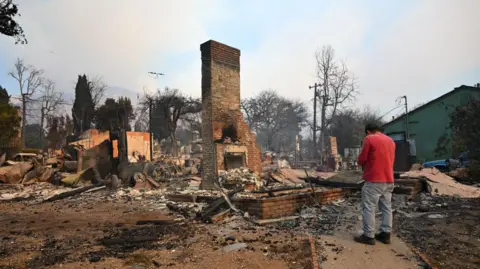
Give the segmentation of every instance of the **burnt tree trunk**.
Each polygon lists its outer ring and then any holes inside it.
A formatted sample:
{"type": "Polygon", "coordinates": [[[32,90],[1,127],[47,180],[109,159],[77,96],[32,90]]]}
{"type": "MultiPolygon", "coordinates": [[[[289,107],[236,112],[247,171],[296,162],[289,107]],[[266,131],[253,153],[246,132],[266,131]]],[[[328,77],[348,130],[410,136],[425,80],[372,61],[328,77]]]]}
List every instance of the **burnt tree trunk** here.
{"type": "Polygon", "coordinates": [[[22,94],[22,113],[21,136],[21,147],[24,148],[25,148],[26,140],[26,128],[25,130],[26,122],[26,108],[27,102],[26,98],[27,98],[26,94],[22,94]]]}
{"type": "Polygon", "coordinates": [[[170,136],[172,144],[172,154],[174,157],[178,157],[178,153],[177,140],[175,132],[172,132],[170,136]]]}
{"type": "Polygon", "coordinates": [[[44,142],[44,127],[45,115],[45,111],[43,107],[42,106],[41,112],[40,127],[40,133],[39,135],[41,143],[42,149],[46,148],[45,147],[44,142]]]}

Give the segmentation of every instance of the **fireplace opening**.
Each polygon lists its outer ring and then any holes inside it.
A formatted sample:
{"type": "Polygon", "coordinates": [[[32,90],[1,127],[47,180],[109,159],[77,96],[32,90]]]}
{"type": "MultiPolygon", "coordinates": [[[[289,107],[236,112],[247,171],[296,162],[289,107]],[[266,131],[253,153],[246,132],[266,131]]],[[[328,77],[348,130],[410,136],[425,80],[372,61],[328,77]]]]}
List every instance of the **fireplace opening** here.
{"type": "Polygon", "coordinates": [[[237,136],[237,131],[232,124],[227,127],[222,129],[222,140],[226,140],[224,139],[229,138],[234,142],[238,141],[237,136]]]}
{"type": "Polygon", "coordinates": [[[225,170],[229,170],[238,168],[245,167],[245,154],[243,153],[226,153],[224,156],[224,158],[225,170]]]}
{"type": "Polygon", "coordinates": [[[237,130],[236,129],[233,125],[229,125],[228,127],[222,128],[222,138],[215,141],[217,143],[233,143],[238,142],[237,130]]]}

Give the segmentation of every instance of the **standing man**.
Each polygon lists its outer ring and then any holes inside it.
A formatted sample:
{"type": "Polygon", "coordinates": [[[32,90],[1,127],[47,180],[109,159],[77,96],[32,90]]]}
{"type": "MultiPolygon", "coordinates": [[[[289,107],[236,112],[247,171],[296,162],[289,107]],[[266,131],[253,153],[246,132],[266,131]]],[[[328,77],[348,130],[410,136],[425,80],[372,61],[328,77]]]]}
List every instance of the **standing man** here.
{"type": "Polygon", "coordinates": [[[390,244],[390,234],[392,230],[392,211],[391,204],[392,192],[394,188],[394,178],[393,174],[395,153],[395,143],[391,138],[381,133],[380,128],[374,124],[368,124],[365,128],[366,137],[363,142],[362,150],[358,158],[358,164],[363,167],[363,177],[365,183],[362,189],[362,206],[363,234],[353,239],[357,242],[370,245],[375,245],[375,239],[386,244],[390,244]],[[382,222],[380,228],[380,233],[375,235],[375,216],[377,204],[382,214],[382,222]]]}

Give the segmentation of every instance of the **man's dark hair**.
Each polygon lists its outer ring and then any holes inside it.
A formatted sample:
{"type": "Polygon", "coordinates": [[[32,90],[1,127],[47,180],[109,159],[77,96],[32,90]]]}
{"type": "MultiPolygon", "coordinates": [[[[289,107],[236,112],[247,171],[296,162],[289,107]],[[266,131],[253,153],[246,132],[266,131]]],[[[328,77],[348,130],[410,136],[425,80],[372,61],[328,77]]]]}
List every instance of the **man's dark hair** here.
{"type": "Polygon", "coordinates": [[[381,130],[381,128],[377,125],[373,123],[370,123],[365,126],[365,133],[367,133],[367,131],[374,132],[380,132],[381,130]]]}

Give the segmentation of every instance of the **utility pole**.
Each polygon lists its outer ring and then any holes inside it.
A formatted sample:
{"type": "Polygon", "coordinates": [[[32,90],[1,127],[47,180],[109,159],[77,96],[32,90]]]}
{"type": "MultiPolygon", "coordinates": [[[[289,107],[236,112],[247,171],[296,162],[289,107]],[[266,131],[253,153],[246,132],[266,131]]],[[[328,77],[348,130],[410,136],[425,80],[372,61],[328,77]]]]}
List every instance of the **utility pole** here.
{"type": "Polygon", "coordinates": [[[148,98],[149,104],[149,128],[150,146],[150,161],[153,161],[153,146],[154,148],[153,140],[152,123],[152,111],[153,101],[151,97],[148,98]]]}
{"type": "Polygon", "coordinates": [[[409,135],[408,122],[409,121],[408,116],[408,106],[407,97],[406,95],[402,97],[405,99],[405,140],[408,140],[409,139],[409,135]]]}
{"type": "Polygon", "coordinates": [[[317,128],[316,124],[317,100],[317,87],[321,87],[321,85],[316,83],[315,82],[314,86],[309,86],[309,89],[314,89],[314,94],[313,121],[313,147],[314,153],[313,157],[316,161],[317,155],[317,147],[316,134],[317,128]]]}
{"type": "MultiPolygon", "coordinates": [[[[152,111],[153,101],[152,97],[148,97],[149,105],[149,126],[150,144],[150,161],[153,161],[153,148],[154,146],[153,141],[152,122],[152,111]]],[[[148,74],[154,76],[155,79],[158,79],[159,76],[163,76],[165,75],[164,73],[156,72],[148,72],[148,74]]]]}

